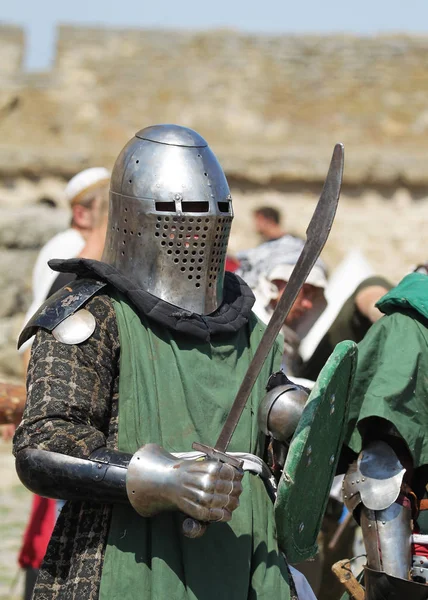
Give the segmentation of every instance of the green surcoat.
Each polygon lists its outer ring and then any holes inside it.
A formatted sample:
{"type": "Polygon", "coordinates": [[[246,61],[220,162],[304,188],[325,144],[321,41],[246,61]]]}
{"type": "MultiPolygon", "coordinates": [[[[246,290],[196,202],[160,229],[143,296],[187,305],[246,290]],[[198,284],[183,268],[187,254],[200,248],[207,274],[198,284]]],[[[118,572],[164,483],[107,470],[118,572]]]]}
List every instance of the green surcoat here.
{"type": "Polygon", "coordinates": [[[346,438],[350,447],[357,453],[361,452],[362,440],[361,433],[364,420],[370,417],[380,417],[393,423],[411,451],[415,468],[428,463],[428,276],[417,273],[413,273],[408,275],[379,301],[377,307],[386,314],[372,326],[359,346],[358,360],[352,395],[349,426],[346,438]]]}
{"type": "MultiPolygon", "coordinates": [[[[142,518],[129,506],[114,506],[104,562],[100,594],[100,600],[154,599],[159,600],[232,600],[263,599],[288,600],[290,596],[286,564],[277,546],[273,507],[260,477],[245,473],[239,508],[234,512],[231,523],[211,524],[202,539],[188,540],[181,533],[182,516],[176,512],[163,513],[151,518],[142,518]]],[[[265,327],[253,316],[247,325],[234,334],[215,337],[210,343],[182,336],[138,316],[124,298],[117,296],[114,302],[119,331],[121,348],[119,394],[119,450],[133,454],[143,443],[155,442],[170,452],[190,451],[193,441],[214,444],[265,327]]],[[[246,451],[263,457],[265,441],[257,426],[257,410],[269,374],[279,368],[282,353],[280,345],[276,344],[261,373],[232,440],[230,451],[246,451]]]]}

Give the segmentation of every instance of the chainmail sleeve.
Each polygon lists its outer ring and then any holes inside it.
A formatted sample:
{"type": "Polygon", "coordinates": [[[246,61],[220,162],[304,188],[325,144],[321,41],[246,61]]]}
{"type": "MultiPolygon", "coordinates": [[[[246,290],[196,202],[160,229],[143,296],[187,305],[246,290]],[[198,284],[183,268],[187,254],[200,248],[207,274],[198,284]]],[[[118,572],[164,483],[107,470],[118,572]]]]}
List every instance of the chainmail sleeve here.
{"type": "Polygon", "coordinates": [[[117,428],[117,385],[119,365],[119,339],[115,313],[111,300],[104,294],[91,299],[85,307],[96,317],[96,329],[89,339],[79,345],[67,345],[56,340],[51,333],[41,330],[37,333],[33,348],[27,376],[27,401],[22,421],[16,432],[14,440],[14,454],[25,448],[35,448],[86,459],[96,449],[107,445],[115,447],[117,428]]]}

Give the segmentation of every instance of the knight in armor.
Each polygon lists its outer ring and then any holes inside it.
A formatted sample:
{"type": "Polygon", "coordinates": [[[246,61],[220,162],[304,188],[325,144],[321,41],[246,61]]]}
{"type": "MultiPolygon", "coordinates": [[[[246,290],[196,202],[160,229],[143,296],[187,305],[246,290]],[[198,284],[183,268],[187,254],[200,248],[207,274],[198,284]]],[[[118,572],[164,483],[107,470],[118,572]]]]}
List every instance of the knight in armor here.
{"type": "Polygon", "coordinates": [[[371,327],[363,341],[359,345],[358,363],[353,388],[349,427],[346,438],[350,447],[359,457],[350,466],[343,483],[344,502],[360,523],[367,555],[367,563],[364,576],[365,594],[366,600],[401,599],[428,599],[428,505],[427,494],[428,472],[428,351],[428,278],[426,273],[415,272],[408,275],[378,302],[377,306],[385,315],[371,327]]]}
{"type": "Polygon", "coordinates": [[[79,259],[50,262],[57,271],[77,273],[77,279],[48,299],[21,333],[20,344],[36,333],[28,375],[28,395],[24,416],[14,440],[17,469],[24,484],[38,494],[67,500],[59,517],[35,589],[35,600],[136,598],[230,600],[253,598],[297,599],[291,574],[278,544],[266,463],[267,434],[286,441],[292,436],[306,397],[281,379],[278,393],[265,395],[265,385],[271,373],[278,370],[283,352],[278,341],[265,363],[229,448],[243,458],[242,469],[190,452],[193,442],[214,443],[265,328],[251,310],[255,298],[245,283],[233,274],[223,272],[233,214],[231,196],[224,173],[204,139],[193,130],[172,125],[159,125],[140,130],[118,156],[112,175],[108,232],[102,261],[79,259]],[[202,537],[192,539],[182,534],[186,516],[210,523],[202,537]],[[265,407],[257,417],[260,400],[265,407]]]}

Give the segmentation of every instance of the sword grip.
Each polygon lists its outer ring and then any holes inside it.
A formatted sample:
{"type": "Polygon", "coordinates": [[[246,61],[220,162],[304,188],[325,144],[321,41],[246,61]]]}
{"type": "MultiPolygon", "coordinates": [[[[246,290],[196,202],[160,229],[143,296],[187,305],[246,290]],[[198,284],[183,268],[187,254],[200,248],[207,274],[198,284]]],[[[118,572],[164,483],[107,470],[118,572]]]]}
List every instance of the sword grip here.
{"type": "Polygon", "coordinates": [[[182,530],[185,537],[192,539],[198,538],[203,536],[207,528],[207,523],[199,521],[191,517],[187,517],[183,522],[182,526],[182,530]]]}

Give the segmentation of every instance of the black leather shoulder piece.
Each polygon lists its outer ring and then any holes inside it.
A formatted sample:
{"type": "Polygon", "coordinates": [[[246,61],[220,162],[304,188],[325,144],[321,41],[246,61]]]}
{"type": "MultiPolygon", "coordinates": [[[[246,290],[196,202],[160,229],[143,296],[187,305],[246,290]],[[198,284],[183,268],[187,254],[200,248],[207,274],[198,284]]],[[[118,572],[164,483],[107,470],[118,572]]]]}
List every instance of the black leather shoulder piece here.
{"type": "Polygon", "coordinates": [[[19,337],[18,344],[18,349],[26,341],[36,334],[38,329],[42,328],[50,332],[65,319],[74,313],[79,309],[93,296],[108,283],[87,278],[85,279],[78,279],[69,283],[46,300],[25,326],[19,337]]]}
{"type": "Polygon", "coordinates": [[[268,380],[266,387],[266,391],[268,392],[278,386],[292,384],[293,382],[288,379],[284,372],[281,370],[271,374],[268,380]]]}

